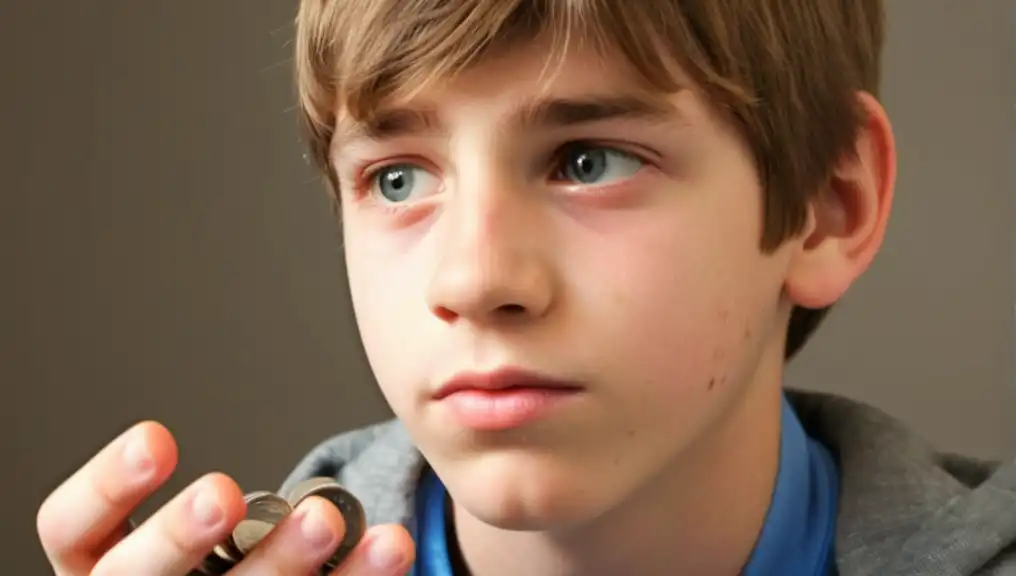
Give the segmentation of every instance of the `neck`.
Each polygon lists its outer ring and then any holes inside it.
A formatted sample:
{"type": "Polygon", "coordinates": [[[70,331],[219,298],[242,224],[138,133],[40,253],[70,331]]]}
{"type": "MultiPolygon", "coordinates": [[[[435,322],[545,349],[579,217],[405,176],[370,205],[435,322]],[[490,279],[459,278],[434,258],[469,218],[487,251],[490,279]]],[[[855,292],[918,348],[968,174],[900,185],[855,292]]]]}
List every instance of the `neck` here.
{"type": "Polygon", "coordinates": [[[592,522],[560,532],[529,532],[501,530],[480,522],[456,505],[455,510],[456,533],[462,553],[473,574],[480,576],[496,576],[522,573],[536,576],[637,574],[646,576],[683,574],[729,576],[738,574],[748,559],[763,526],[774,488],[779,462],[781,391],[781,365],[776,368],[776,377],[754,382],[717,423],[655,477],[650,479],[632,496],[592,522]]]}

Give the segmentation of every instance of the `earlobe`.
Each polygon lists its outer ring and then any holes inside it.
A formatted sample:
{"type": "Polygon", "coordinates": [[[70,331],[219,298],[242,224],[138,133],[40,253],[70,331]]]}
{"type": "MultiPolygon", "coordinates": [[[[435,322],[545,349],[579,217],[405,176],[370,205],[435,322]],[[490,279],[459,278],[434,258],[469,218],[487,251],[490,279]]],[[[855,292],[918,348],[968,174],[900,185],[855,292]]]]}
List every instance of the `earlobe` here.
{"type": "Polygon", "coordinates": [[[896,174],[896,151],[891,125],[883,108],[874,97],[866,93],[859,93],[858,100],[865,116],[865,122],[858,134],[852,153],[845,154],[835,166],[826,185],[810,202],[808,224],[801,238],[800,246],[791,263],[785,286],[787,294],[796,305],[808,308],[822,308],[834,304],[870,265],[881,246],[891,210],[896,174]]]}

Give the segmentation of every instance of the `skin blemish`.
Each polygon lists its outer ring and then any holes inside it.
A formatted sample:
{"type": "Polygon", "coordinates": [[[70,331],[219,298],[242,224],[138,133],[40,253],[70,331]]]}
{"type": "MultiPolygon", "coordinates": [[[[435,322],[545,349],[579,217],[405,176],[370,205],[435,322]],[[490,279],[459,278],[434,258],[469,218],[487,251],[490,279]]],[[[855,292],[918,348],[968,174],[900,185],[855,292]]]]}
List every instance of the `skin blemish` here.
{"type": "Polygon", "coordinates": [[[724,375],[718,378],[714,376],[710,380],[707,387],[708,390],[713,390],[717,386],[722,386],[726,384],[728,380],[728,375],[724,375]]]}

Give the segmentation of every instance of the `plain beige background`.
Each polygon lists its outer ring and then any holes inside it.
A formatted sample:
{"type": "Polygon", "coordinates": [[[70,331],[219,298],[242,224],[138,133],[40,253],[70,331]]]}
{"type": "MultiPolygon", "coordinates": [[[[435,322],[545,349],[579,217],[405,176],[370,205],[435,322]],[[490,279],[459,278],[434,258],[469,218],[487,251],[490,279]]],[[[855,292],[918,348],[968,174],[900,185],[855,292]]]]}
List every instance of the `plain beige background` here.
{"type": "MultiPolygon", "coordinates": [[[[136,419],[158,418],[178,433],[182,467],[157,502],[210,468],[232,473],[247,489],[274,488],[303,451],[328,435],[382,418],[387,413],[363,359],[348,306],[338,235],[322,188],[301,157],[288,63],[296,1],[256,2],[236,0],[44,2],[0,2],[0,215],[0,327],[0,379],[3,383],[3,458],[5,575],[46,573],[34,531],[34,512],[45,494],[103,443],[136,419]]],[[[1016,6],[1007,0],[889,0],[891,33],[886,60],[884,101],[895,123],[900,151],[897,205],[883,254],[791,370],[790,383],[866,399],[907,420],[941,448],[1001,458],[1014,451],[1016,246],[1013,169],[1016,138],[1013,44],[1016,6]]]]}

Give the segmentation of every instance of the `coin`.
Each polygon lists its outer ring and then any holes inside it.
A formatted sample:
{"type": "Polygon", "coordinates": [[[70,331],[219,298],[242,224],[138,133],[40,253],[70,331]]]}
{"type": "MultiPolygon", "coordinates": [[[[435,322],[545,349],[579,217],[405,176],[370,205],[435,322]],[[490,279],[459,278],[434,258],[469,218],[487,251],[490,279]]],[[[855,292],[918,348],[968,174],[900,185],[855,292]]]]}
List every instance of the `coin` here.
{"type": "Polygon", "coordinates": [[[209,576],[222,576],[235,566],[236,561],[225,556],[220,551],[222,546],[217,546],[215,550],[207,555],[199,566],[195,571],[198,574],[209,576]]]}
{"type": "Polygon", "coordinates": [[[223,576],[239,563],[305,498],[315,496],[323,498],[337,508],[343,516],[346,526],[346,534],[333,555],[320,569],[320,574],[328,573],[338,567],[364,536],[366,525],[365,511],[358,499],[331,478],[316,477],[298,484],[291,489],[287,499],[266,490],[245,494],[246,515],[237,525],[226,540],[214,547],[192,574],[204,576],[223,576]]]}
{"type": "Polygon", "coordinates": [[[352,551],[361,540],[366,530],[366,519],[364,510],[359,500],[348,491],[332,479],[324,477],[314,477],[293,486],[286,498],[293,509],[303,500],[312,496],[318,496],[328,501],[338,509],[342,515],[346,526],[345,536],[333,555],[326,563],[326,568],[336,569],[352,551]]]}
{"type": "Polygon", "coordinates": [[[194,572],[197,574],[208,576],[221,576],[225,574],[243,559],[243,555],[228,541],[216,545],[211,552],[206,555],[202,562],[194,572]]]}
{"type": "MultiPolygon", "coordinates": [[[[236,551],[241,558],[250,553],[293,509],[289,502],[280,496],[266,491],[259,491],[244,495],[247,508],[245,516],[235,527],[226,543],[227,552],[236,551]]],[[[233,553],[226,556],[235,556],[233,553]]]]}

